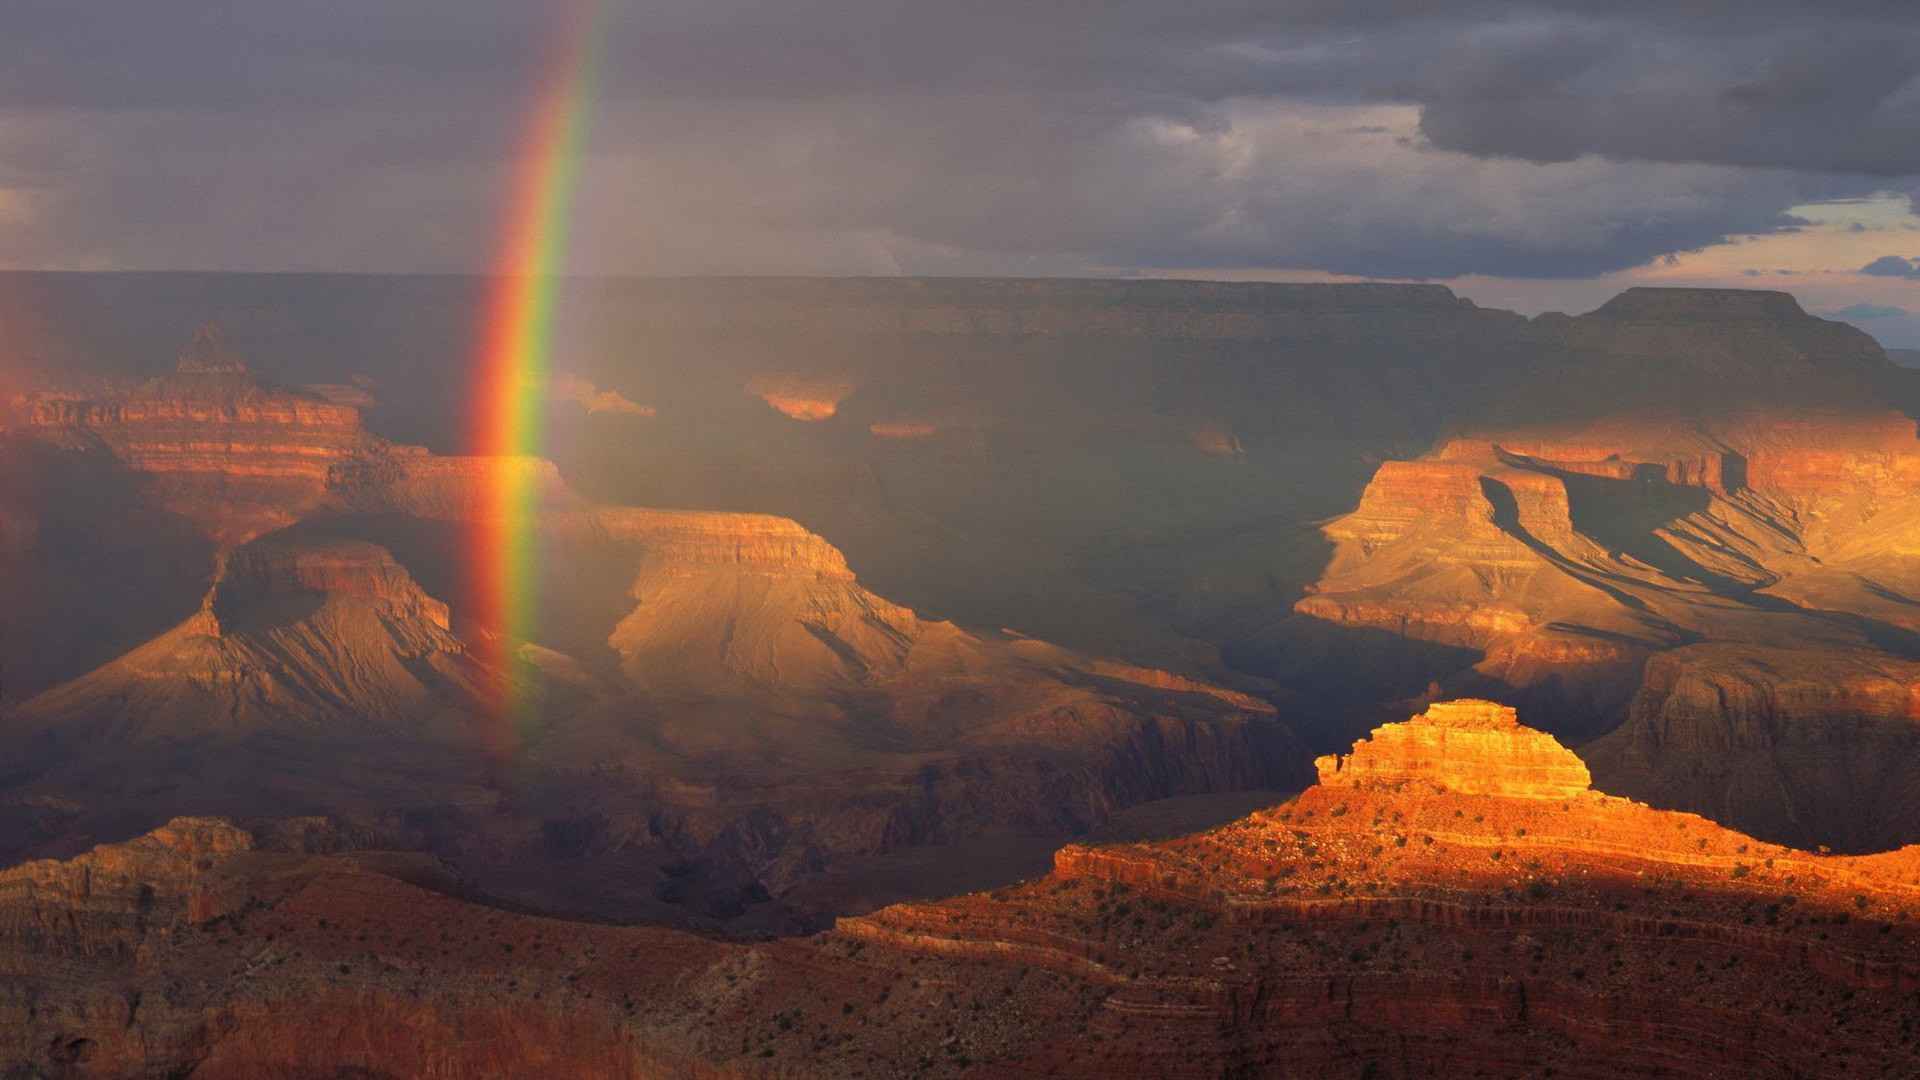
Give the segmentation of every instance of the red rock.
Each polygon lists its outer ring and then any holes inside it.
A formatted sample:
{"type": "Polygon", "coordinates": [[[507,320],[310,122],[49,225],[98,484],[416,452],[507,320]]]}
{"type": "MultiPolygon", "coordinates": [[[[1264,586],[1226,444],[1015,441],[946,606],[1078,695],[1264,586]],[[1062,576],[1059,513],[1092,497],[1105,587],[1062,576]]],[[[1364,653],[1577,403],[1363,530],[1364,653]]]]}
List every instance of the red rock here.
{"type": "Polygon", "coordinates": [[[1545,734],[1519,725],[1515,709],[1489,701],[1465,700],[1436,703],[1411,721],[1379,727],[1348,756],[1322,756],[1315,762],[1322,788],[1347,787],[1392,788],[1410,781],[1429,784],[1457,793],[1522,798],[1565,799],[1587,791],[1592,777],[1581,760],[1545,734]]]}
{"type": "Polygon", "coordinates": [[[793,419],[809,422],[817,422],[833,417],[844,400],[854,392],[855,384],[843,379],[811,377],[803,374],[771,373],[754,377],[749,383],[747,390],[781,413],[793,419]]]}
{"type": "Polygon", "coordinates": [[[461,900],[459,883],[415,858],[340,849],[322,832],[265,840],[217,822],[191,822],[72,861],[0,872],[0,1063],[116,1076],[190,1067],[211,1077],[277,1075],[318,1067],[397,1075],[822,1076],[909,1072],[939,1076],[1206,1077],[1237,1069],[1268,1073],[1615,1077],[1630,1071],[1682,1076],[1903,1075],[1919,1067],[1907,1001],[1920,986],[1919,848],[1861,858],[1814,855],[1756,841],[1689,814],[1663,812],[1586,789],[1567,771],[1573,756],[1485,702],[1448,702],[1357,745],[1333,781],[1214,831],[1162,842],[1062,848],[1050,875],[993,892],[883,909],[810,939],[735,944],[646,928],[582,924],[517,914],[461,900]],[[1400,760],[1417,737],[1425,766],[1409,777],[1351,773],[1357,762],[1400,760]],[[94,885],[21,891],[22,878],[94,885]]]}

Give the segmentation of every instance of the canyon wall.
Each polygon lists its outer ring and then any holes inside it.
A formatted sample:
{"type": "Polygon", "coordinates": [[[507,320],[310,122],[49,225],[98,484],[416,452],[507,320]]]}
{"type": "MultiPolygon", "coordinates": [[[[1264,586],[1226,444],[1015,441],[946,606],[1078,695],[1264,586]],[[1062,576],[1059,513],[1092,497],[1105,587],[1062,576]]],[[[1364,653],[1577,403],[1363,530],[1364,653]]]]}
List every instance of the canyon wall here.
{"type": "Polygon", "coordinates": [[[1575,756],[1486,702],[1446,702],[1354,746],[1346,761],[1421,762],[1414,776],[1340,771],[1297,797],[1205,833],[1157,842],[1062,848],[1050,874],[989,892],[885,908],[809,938],[731,943],[644,927],[567,922],[486,906],[432,860],[380,852],[318,822],[274,832],[194,819],[75,858],[0,873],[0,1065],[77,1077],[185,1071],[211,1076],[295,1075],[315,1060],[376,1075],[575,1074],[704,1078],[849,1075],[1187,1077],[1270,1074],[1517,1077],[1904,1075],[1918,1063],[1908,999],[1920,986],[1920,943],[1912,923],[1920,847],[1863,858],[1819,855],[1754,840],[1692,815],[1659,811],[1586,788],[1575,756]]]}

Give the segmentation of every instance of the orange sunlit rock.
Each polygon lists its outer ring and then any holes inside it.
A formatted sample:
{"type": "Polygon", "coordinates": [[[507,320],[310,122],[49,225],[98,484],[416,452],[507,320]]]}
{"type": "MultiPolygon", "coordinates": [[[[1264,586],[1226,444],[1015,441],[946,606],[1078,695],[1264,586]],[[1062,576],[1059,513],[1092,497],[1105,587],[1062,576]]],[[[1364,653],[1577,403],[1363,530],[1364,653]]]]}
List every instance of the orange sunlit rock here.
{"type": "Polygon", "coordinates": [[[292,1072],[322,1037],[345,1067],[376,1073],[761,1076],[769,1059],[798,1075],[917,1072],[948,1076],[1206,1077],[1253,1062],[1271,1073],[1322,1075],[1391,1060],[1385,1075],[1552,1075],[1601,1080],[1630,1071],[1682,1076],[1827,1074],[1910,1075],[1919,1065],[1908,1002],[1920,983],[1920,847],[1867,857],[1817,856],[1587,789],[1572,754],[1490,702],[1459,701],[1380,729],[1301,795],[1205,832],[1155,841],[1062,847],[1048,874],[995,890],[842,918],[828,934],[750,942],[535,916],[475,903],[437,860],[373,848],[364,834],[313,818],[242,829],[219,819],[181,819],[134,841],[0,872],[0,962],[15,970],[61,965],[8,1030],[38,1053],[84,1056],[95,1071],[242,1077],[292,1072]]]}
{"type": "Polygon", "coordinates": [[[1348,756],[1322,756],[1315,761],[1322,787],[1390,786],[1413,780],[1464,794],[1482,794],[1524,798],[1563,799],[1587,791],[1591,778],[1585,764],[1546,734],[1519,725],[1515,709],[1487,701],[1465,700],[1435,703],[1414,720],[1379,727],[1348,756]]]}
{"type": "Polygon", "coordinates": [[[823,421],[836,415],[840,404],[857,388],[851,381],[792,374],[773,373],[756,376],[747,385],[748,393],[759,397],[771,407],[791,418],[806,422],[823,421]]]}

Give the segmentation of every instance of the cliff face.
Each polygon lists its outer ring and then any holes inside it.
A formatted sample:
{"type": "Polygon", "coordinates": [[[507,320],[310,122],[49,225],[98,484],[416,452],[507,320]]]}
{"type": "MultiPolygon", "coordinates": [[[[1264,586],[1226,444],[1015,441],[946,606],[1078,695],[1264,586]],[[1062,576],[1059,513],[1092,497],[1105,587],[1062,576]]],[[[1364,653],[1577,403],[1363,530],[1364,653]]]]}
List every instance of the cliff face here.
{"type": "Polygon", "coordinates": [[[1914,815],[1920,812],[1920,706],[1913,689],[1920,681],[1920,663],[1858,651],[1697,645],[1662,653],[1649,661],[1625,723],[1587,750],[1597,776],[1608,788],[1662,805],[1693,810],[1770,837],[1852,851],[1874,850],[1911,840],[1914,815]]]}
{"type": "MultiPolygon", "coordinates": [[[[1125,282],[758,282],[583,285],[607,340],[646,344],[559,388],[570,422],[555,426],[557,463],[437,456],[360,432],[351,394],[271,391],[214,347],[150,384],[91,384],[34,399],[50,420],[9,434],[98,468],[72,490],[108,491],[145,516],[13,513],[14,478],[49,475],[38,459],[5,474],[0,553],[23,598],[3,627],[13,693],[90,683],[76,707],[168,716],[155,730],[277,731],[262,708],[308,734],[362,728],[367,717],[402,709],[406,768],[428,762],[415,804],[494,806],[509,775],[538,777],[508,835],[475,839],[468,808],[415,833],[498,861],[542,845],[586,862],[640,849],[632,895],[677,894],[662,852],[725,867],[735,896],[785,889],[835,858],[1005,826],[1066,833],[1142,796],[1285,778],[1292,743],[1258,700],[1268,693],[1313,724],[1319,751],[1383,720],[1381,700],[1469,693],[1523,706],[1568,739],[1597,736],[1627,717],[1648,659],[1707,641],[1747,651],[1803,646],[1897,673],[1920,629],[1913,437],[1870,342],[1770,294],[1637,290],[1589,316],[1530,319],[1474,308],[1440,287],[1207,285],[1125,282]],[[553,723],[511,733],[471,715],[469,643],[497,630],[462,621],[463,539],[505,469],[537,478],[548,624],[515,651],[514,668],[553,723]],[[661,505],[772,508],[797,517],[605,508],[596,499],[644,497],[661,505]],[[109,535],[107,553],[42,573],[80,538],[109,535]],[[270,554],[257,538],[300,541],[302,554],[270,554]],[[783,394],[808,424],[766,406],[783,394]]],[[[392,394],[418,411],[452,407],[447,373],[409,357],[459,355],[397,336],[352,364],[394,368],[392,394]]],[[[1771,780],[1805,820],[1835,774],[1780,754],[1771,780]]],[[[1816,732],[1851,708],[1769,690],[1771,725],[1816,732]]],[[[1691,706],[1660,746],[1729,744],[1711,710],[1691,706]]],[[[395,813],[387,783],[333,806],[313,779],[298,785],[310,808],[395,813]]],[[[254,782],[182,776],[167,800],[254,782]]],[[[1648,780],[1681,799],[1691,765],[1648,780]]],[[[411,323],[447,308],[393,302],[411,323]]],[[[298,761],[255,773],[292,783],[298,761]]]]}
{"type": "Polygon", "coordinates": [[[429,1077],[540,1074],[709,1077],[723,1075],[678,1052],[681,1036],[625,1030],[640,1001],[658,1025],[692,1027],[696,1017],[676,1000],[676,980],[722,977],[707,968],[739,951],[663,931],[598,928],[506,914],[455,899],[462,885],[429,859],[382,852],[324,853],[329,845],[256,834],[217,819],[181,819],[128,843],[104,846],[65,863],[35,862],[0,873],[0,1055],[9,1070],[64,1076],[200,1075],[233,1078],[344,1071],[429,1077]]]}
{"type": "Polygon", "coordinates": [[[0,872],[0,905],[5,911],[0,937],[9,951],[72,961],[95,959],[126,960],[137,956],[150,926],[193,917],[209,918],[219,905],[203,892],[215,863],[255,847],[253,835],[222,820],[181,818],[125,844],[99,848],[67,861],[32,861],[0,872]]]}
{"type": "Polygon", "coordinates": [[[619,544],[631,546],[650,567],[668,575],[678,570],[696,574],[712,567],[734,568],[749,572],[806,574],[825,580],[851,581],[854,577],[841,551],[792,520],[765,515],[653,510],[623,507],[598,509],[588,523],[619,544]]]}
{"type": "Polygon", "coordinates": [[[1379,727],[1348,756],[1327,756],[1316,759],[1320,787],[1390,787],[1416,781],[1459,793],[1513,798],[1566,799],[1587,791],[1591,778],[1586,765],[1544,733],[1520,726],[1514,709],[1488,701],[1465,700],[1436,703],[1412,722],[1379,727]]]}
{"type": "Polygon", "coordinates": [[[1699,417],[1780,406],[1823,407],[1849,412],[1885,408],[1889,371],[1884,352],[1870,336],[1849,325],[1811,317],[1786,293],[1724,289],[1632,288],[1592,312],[1578,317],[1544,316],[1531,325],[1553,358],[1550,368],[1489,411],[1484,421],[1508,427],[1532,417],[1556,423],[1638,413],[1682,417],[1699,417]]]}
{"type": "Polygon", "coordinates": [[[1584,788],[1574,756],[1484,702],[1444,703],[1357,746],[1330,782],[1221,828],[1168,841],[1060,849],[1050,875],[988,893],[886,908],[811,938],[732,944],[665,931],[534,918],[464,901],[461,884],[423,861],[340,847],[323,828],[270,839],[220,822],[188,821],[65,864],[39,863],[0,875],[1,1060],[10,1067],[102,1076],[189,1070],[209,1076],[275,1075],[301,1066],[427,1076],[564,1072],[607,1076],[835,1076],[903,1072],[939,1076],[1481,1075],[1503,1077],[1904,1075],[1918,1066],[1907,1002],[1920,985],[1920,942],[1910,920],[1920,848],[1860,858],[1817,855],[1756,841],[1689,814],[1658,811],[1584,788]],[[1353,762],[1430,761],[1412,776],[1353,762]]]}
{"type": "Polygon", "coordinates": [[[1643,1070],[1682,1076],[1811,1074],[1913,1068],[1907,1043],[1861,1038],[1857,1023],[1885,1033],[1902,1025],[1903,997],[1920,984],[1920,947],[1902,919],[1920,849],[1858,859],[1816,856],[1751,840],[1692,815],[1662,812],[1588,790],[1578,758],[1486,702],[1457,702],[1375,733],[1297,799],[1211,832],[1164,843],[1062,848],[1050,877],[1005,890],[842,920],[837,933],[863,961],[983,990],[1031,969],[1066,983],[1049,997],[1066,1020],[1005,1039],[1013,1008],[983,994],[988,1020],[959,1035],[960,1053],[996,1055],[990,1068],[1009,1074],[1208,1076],[1231,1072],[1615,1076],[1643,1070]]]}
{"type": "Polygon", "coordinates": [[[1873,732],[1874,790],[1897,792],[1912,787],[1898,708],[1837,689],[1820,701],[1801,688],[1820,676],[1785,658],[1795,649],[1847,670],[1902,671],[1915,654],[1920,460],[1914,419],[1886,408],[1905,394],[1899,376],[1872,342],[1848,327],[1809,317],[1786,295],[1708,290],[1631,290],[1589,315],[1543,317],[1530,325],[1551,360],[1459,418],[1452,436],[1419,459],[1382,463],[1352,512],[1323,526],[1333,554],[1287,620],[1268,631],[1276,650],[1335,628],[1451,647],[1430,665],[1431,692],[1477,693],[1534,709],[1567,738],[1587,739],[1628,723],[1605,754],[1608,781],[1669,805],[1714,809],[1773,838],[1861,846],[1915,838],[1861,805],[1855,767],[1817,749],[1838,723],[1873,732]],[[1807,748],[1708,764],[1718,749],[1751,744],[1752,718],[1764,712],[1771,745],[1807,748]]]}
{"type": "MultiPolygon", "coordinates": [[[[1301,756],[1265,702],[1164,671],[1106,662],[1021,637],[976,634],[918,616],[863,589],[836,548],[790,521],[763,516],[588,507],[572,498],[542,520],[548,631],[519,646],[513,672],[488,671],[468,649],[460,616],[419,584],[392,551],[431,566],[435,537],[461,535],[467,523],[382,513],[334,515],[235,548],[198,612],[120,659],[32,698],[0,724],[25,770],[10,796],[63,806],[17,837],[23,851],[64,851],[86,837],[172,813],[323,813],[349,817],[394,839],[444,854],[492,888],[528,904],[616,916],[789,928],[818,922],[823,912],[782,898],[853,861],[994,832],[1069,836],[1134,803],[1173,795],[1290,783],[1301,756]],[[490,713],[491,687],[509,678],[538,712],[511,728],[490,713]],[[606,865],[622,867],[623,886],[605,887],[606,865]],[[394,536],[393,550],[358,536],[394,536]]],[[[357,487],[389,506],[461,507],[461,498],[422,500],[403,480],[357,487]]]]}
{"type": "Polygon", "coordinates": [[[243,611],[250,606],[268,605],[284,599],[305,596],[352,597],[390,606],[392,615],[416,618],[445,630],[449,625],[447,605],[425,594],[388,551],[372,543],[350,539],[320,538],[306,542],[284,535],[244,546],[228,557],[212,602],[216,610],[243,611]]]}
{"type": "MultiPolygon", "coordinates": [[[[611,916],[778,929],[815,924],[829,913],[797,894],[825,874],[927,843],[962,843],[989,832],[1061,837],[1088,829],[1130,804],[1171,795],[1294,782],[1303,760],[1269,704],[1200,679],[920,617],[862,586],[837,547],[785,517],[597,505],[572,490],[550,460],[440,456],[366,435],[352,407],[260,387],[231,355],[198,345],[173,377],[36,400],[37,420],[12,450],[97,468],[69,533],[96,534],[126,507],[149,507],[207,542],[193,552],[207,567],[114,649],[47,680],[0,716],[11,765],[0,804],[6,855],[61,853],[181,814],[341,816],[398,844],[445,854],[491,887],[524,903],[611,916]],[[504,632],[478,623],[465,601],[474,526],[496,511],[490,494],[505,480],[531,481],[542,618],[497,671],[472,644],[504,632]],[[499,713],[500,687],[526,706],[513,723],[499,713]],[[238,498],[235,483],[271,479],[238,498]]],[[[59,557],[60,519],[34,517],[11,549],[25,575],[59,557]]],[[[34,634],[60,624],[58,589],[19,619],[34,634]]],[[[181,574],[164,551],[155,573],[181,574]]]]}
{"type": "Polygon", "coordinates": [[[260,386],[214,330],[204,330],[181,357],[175,374],[132,385],[102,387],[87,397],[61,392],[29,394],[14,405],[23,430],[45,441],[76,448],[95,447],[148,483],[147,501],[194,521],[219,545],[236,544],[292,522],[320,500],[331,468],[364,453],[368,443],[356,408],[317,395],[260,386]]]}
{"type": "Polygon", "coordinates": [[[1383,463],[1352,514],[1328,524],[1324,533],[1339,545],[1321,580],[1294,606],[1298,613],[1347,625],[1377,628],[1451,644],[1479,646],[1535,628],[1548,608],[1593,602],[1579,580],[1562,574],[1548,543],[1557,540],[1585,554],[1571,530],[1565,485],[1556,477],[1497,465],[1491,468],[1455,461],[1383,463]]]}
{"type": "Polygon", "coordinates": [[[634,607],[613,629],[608,641],[629,678],[652,688],[715,691],[728,687],[772,693],[810,693],[877,683],[902,675],[929,652],[943,654],[932,662],[954,668],[980,664],[974,639],[948,624],[923,623],[909,610],[879,598],[858,585],[839,550],[792,522],[765,516],[619,511],[598,517],[608,536],[636,551],[640,565],[627,590],[634,607]]]}

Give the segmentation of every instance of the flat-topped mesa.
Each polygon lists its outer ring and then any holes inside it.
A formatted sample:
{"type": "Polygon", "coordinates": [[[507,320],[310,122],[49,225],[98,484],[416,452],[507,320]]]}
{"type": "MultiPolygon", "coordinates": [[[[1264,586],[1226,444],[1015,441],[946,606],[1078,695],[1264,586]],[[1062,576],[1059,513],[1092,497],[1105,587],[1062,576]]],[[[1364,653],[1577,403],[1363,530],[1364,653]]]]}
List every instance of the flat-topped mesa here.
{"type": "Polygon", "coordinates": [[[1325,526],[1326,535],[1337,541],[1356,541],[1369,550],[1436,526],[1447,541],[1435,557],[1442,562],[1531,566],[1535,561],[1512,531],[1516,526],[1538,540],[1556,539],[1572,530],[1566,485],[1558,478],[1543,472],[1461,461],[1384,461],[1366,488],[1356,511],[1325,526]]]}
{"type": "Polygon", "coordinates": [[[1384,461],[1364,490],[1358,507],[1351,513],[1328,524],[1325,532],[1335,540],[1355,540],[1370,546],[1393,542],[1408,534],[1420,522],[1438,519],[1465,522],[1486,520],[1485,499],[1479,485],[1480,469],[1473,465],[1451,462],[1421,461],[1384,461]]]}
{"type": "Polygon", "coordinates": [[[1891,365],[1875,339],[1852,326],[1810,316],[1786,293],[1736,290],[1633,288],[1585,316],[1534,322],[1547,353],[1561,358],[1495,414],[1510,420],[1536,420],[1549,416],[1577,419],[1656,413],[1705,421],[1764,408],[1861,410],[1885,407],[1891,365]]]}
{"type": "Polygon", "coordinates": [[[661,510],[625,507],[603,507],[592,512],[591,519],[597,532],[611,540],[644,548],[647,565],[671,572],[688,573],[720,568],[767,573],[802,573],[849,582],[855,578],[843,555],[835,546],[791,519],[763,514],[661,510]]]}
{"type": "Polygon", "coordinates": [[[1629,288],[1608,301],[1591,314],[1604,317],[1648,321],[1806,320],[1811,318],[1792,295],[1783,291],[1709,288],[1635,286],[1629,288]]]}
{"type": "Polygon", "coordinates": [[[1325,755],[1314,761],[1322,787],[1385,787],[1416,781],[1461,794],[1549,800],[1570,799],[1590,791],[1591,775],[1583,762],[1549,735],[1519,724],[1515,709],[1489,701],[1468,699],[1430,704],[1426,712],[1407,721],[1375,728],[1369,739],[1356,743],[1351,755],[1325,755]]]}
{"type": "Polygon", "coordinates": [[[417,613],[444,631],[450,627],[448,606],[424,593],[406,569],[398,563],[387,549],[369,542],[347,539],[298,540],[269,537],[240,547],[228,557],[212,601],[217,612],[304,596],[352,597],[396,606],[417,613]]]}

